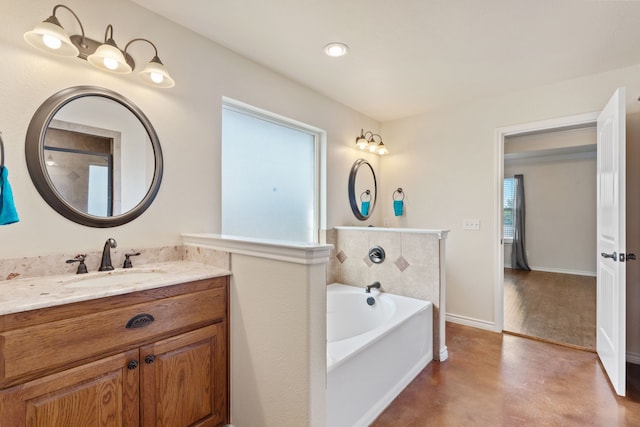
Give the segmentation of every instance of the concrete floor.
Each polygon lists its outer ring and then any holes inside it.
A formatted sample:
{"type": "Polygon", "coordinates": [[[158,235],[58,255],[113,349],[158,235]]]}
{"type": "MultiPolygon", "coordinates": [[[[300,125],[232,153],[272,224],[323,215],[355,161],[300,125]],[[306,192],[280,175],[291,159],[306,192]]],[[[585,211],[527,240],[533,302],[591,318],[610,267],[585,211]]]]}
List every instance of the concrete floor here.
{"type": "Polygon", "coordinates": [[[640,426],[640,369],[633,364],[628,367],[627,398],[619,398],[612,389],[595,353],[535,340],[448,323],[447,330],[448,360],[442,363],[433,360],[381,415],[371,426],[380,427],[466,426],[640,426]]]}

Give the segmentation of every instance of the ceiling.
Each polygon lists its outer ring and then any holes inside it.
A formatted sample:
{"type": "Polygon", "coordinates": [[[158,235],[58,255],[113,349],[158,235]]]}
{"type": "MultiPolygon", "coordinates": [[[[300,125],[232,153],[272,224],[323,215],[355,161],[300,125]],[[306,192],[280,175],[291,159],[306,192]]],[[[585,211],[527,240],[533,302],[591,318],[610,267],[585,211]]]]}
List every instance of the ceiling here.
{"type": "Polygon", "coordinates": [[[587,0],[242,0],[132,0],[137,3],[285,76],[350,107],[380,122],[395,120],[448,106],[640,63],[640,1],[587,0]],[[322,51],[324,44],[339,40],[350,47],[349,55],[339,58],[326,57],[322,51]]]}

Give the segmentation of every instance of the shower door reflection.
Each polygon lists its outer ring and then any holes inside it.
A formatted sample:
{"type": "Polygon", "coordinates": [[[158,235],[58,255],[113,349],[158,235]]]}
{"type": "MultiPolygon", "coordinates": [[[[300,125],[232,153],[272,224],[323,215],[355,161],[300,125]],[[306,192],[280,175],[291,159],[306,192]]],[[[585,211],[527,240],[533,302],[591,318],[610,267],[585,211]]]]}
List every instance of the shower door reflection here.
{"type": "Polygon", "coordinates": [[[43,153],[49,178],[53,186],[65,202],[74,208],[91,215],[100,216],[111,216],[114,209],[114,179],[113,156],[113,139],[106,137],[59,129],[48,129],[43,153]]]}

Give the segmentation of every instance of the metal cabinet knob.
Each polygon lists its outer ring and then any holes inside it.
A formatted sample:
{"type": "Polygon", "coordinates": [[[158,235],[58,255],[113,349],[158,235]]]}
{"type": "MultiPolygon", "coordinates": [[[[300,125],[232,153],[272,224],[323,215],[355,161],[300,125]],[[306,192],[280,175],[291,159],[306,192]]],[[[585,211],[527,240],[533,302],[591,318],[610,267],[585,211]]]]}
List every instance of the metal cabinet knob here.
{"type": "Polygon", "coordinates": [[[145,358],[145,363],[148,364],[152,364],[154,362],[155,358],[155,356],[153,355],[147,355],[145,358]]]}
{"type": "Polygon", "coordinates": [[[135,359],[128,362],[127,367],[129,370],[133,370],[137,368],[139,365],[139,364],[138,360],[135,360],[135,359]]]}

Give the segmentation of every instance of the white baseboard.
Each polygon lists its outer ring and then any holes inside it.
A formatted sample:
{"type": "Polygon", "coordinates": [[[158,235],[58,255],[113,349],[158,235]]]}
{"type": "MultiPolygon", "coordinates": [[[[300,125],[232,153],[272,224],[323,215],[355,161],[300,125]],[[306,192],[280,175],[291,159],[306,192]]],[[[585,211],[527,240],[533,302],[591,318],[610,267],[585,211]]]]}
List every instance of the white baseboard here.
{"type": "MultiPolygon", "coordinates": [[[[585,276],[594,277],[598,276],[596,272],[579,270],[564,269],[549,267],[534,266],[530,266],[531,270],[536,271],[555,273],[566,274],[585,276]]],[[[505,265],[505,268],[512,268],[509,266],[505,265]]]]}
{"type": "Polygon", "coordinates": [[[494,322],[485,321],[464,316],[446,313],[445,320],[450,322],[464,325],[492,331],[496,331],[496,327],[494,322]]]}
{"type": "Polygon", "coordinates": [[[578,270],[565,269],[549,267],[530,266],[532,270],[537,271],[556,273],[567,274],[578,275],[582,276],[597,277],[597,272],[578,270]]]}
{"type": "Polygon", "coordinates": [[[626,354],[626,360],[627,362],[635,364],[640,365],[640,354],[636,353],[628,352],[626,354]]]}
{"type": "MultiPolygon", "coordinates": [[[[463,316],[452,314],[446,314],[446,321],[463,325],[491,331],[496,332],[503,332],[501,331],[495,331],[495,323],[482,320],[475,319],[463,316]]],[[[640,365],[640,353],[628,352],[626,354],[626,361],[633,364],[640,365]]],[[[439,356],[443,357],[442,352],[439,356]]],[[[440,361],[446,360],[446,356],[445,358],[440,361]]]]}
{"type": "MultiPolygon", "coordinates": [[[[453,314],[446,314],[446,321],[463,325],[496,332],[503,332],[501,331],[495,331],[495,323],[486,321],[453,314]]],[[[633,364],[640,365],[640,353],[628,352],[626,354],[626,361],[633,364]]],[[[442,352],[439,356],[443,357],[442,352]]],[[[440,360],[446,360],[446,356],[445,358],[440,360]]]]}
{"type": "Polygon", "coordinates": [[[448,349],[446,345],[442,346],[439,352],[439,357],[438,361],[441,362],[443,362],[448,359],[448,349]]]}

